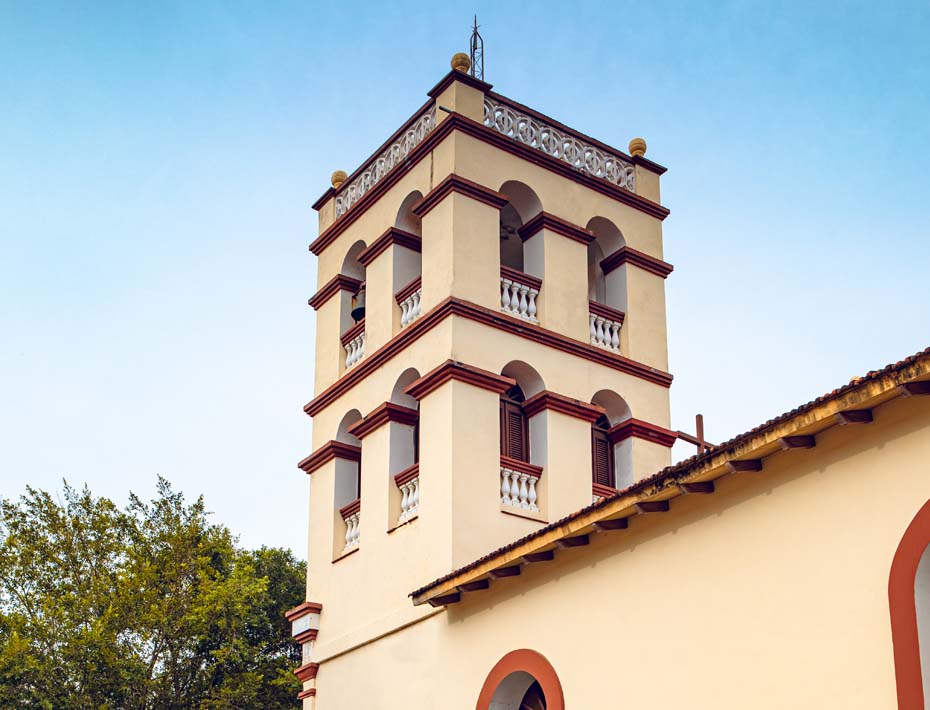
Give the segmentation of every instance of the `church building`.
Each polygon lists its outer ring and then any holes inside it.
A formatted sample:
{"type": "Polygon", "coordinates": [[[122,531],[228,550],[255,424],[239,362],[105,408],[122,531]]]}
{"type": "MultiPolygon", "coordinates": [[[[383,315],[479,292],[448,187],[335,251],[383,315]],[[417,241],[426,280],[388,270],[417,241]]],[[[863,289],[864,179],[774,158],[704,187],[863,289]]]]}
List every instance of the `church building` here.
{"type": "MultiPolygon", "coordinates": [[[[299,466],[309,479],[308,600],[287,614],[302,652],[300,701],[304,710],[501,710],[870,708],[924,709],[930,682],[930,349],[864,376],[717,446],[670,429],[665,284],[674,268],[664,260],[660,179],[666,169],[646,157],[646,141],[634,137],[625,153],[498,93],[473,70],[468,55],[458,54],[424,104],[353,173],[334,172],[331,187],[316,201],[320,233],[310,246],[318,265],[314,393],[304,412],[313,418],[312,444],[299,466]],[[698,445],[698,454],[672,466],[671,447],[680,436],[698,445]]],[[[709,347],[746,347],[708,331],[709,347]]]]}

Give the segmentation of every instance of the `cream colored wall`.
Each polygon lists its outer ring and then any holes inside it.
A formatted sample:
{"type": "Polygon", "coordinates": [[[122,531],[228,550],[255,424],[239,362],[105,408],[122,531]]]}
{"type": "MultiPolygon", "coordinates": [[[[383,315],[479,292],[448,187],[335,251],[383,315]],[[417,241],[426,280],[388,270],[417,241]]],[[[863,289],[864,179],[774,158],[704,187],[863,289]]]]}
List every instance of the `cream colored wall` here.
{"type": "Polygon", "coordinates": [[[542,278],[543,285],[537,298],[538,317],[540,324],[549,329],[575,339],[587,342],[589,338],[587,264],[587,249],[585,245],[544,228],[523,243],[525,272],[542,278]]]}
{"type": "Polygon", "coordinates": [[[688,708],[692,710],[819,708],[867,709],[896,707],[887,594],[888,575],[894,551],[912,517],[930,496],[930,413],[926,398],[910,398],[879,408],[874,425],[835,428],[819,436],[815,451],[785,453],[766,459],[765,472],[721,479],[716,495],[676,498],[671,513],[635,518],[629,530],[595,535],[589,547],[558,552],[556,561],[528,566],[520,577],[492,582],[492,590],[468,595],[463,603],[400,632],[323,662],[318,677],[318,708],[376,707],[385,710],[415,707],[472,708],[489,669],[507,652],[526,647],[546,655],[561,679],[567,708],[610,706],[688,708]]]}

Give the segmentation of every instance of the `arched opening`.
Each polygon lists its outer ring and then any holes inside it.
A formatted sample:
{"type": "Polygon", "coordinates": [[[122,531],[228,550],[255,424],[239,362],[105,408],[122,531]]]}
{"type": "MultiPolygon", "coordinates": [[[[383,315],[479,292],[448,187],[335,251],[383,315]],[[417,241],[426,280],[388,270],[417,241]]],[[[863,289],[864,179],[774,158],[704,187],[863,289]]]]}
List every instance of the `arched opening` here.
{"type": "Polygon", "coordinates": [[[366,247],[365,242],[360,240],[354,243],[345,256],[340,273],[357,280],[359,284],[354,293],[349,293],[347,298],[342,299],[340,307],[340,337],[345,353],[344,366],[350,368],[364,356],[365,333],[364,326],[366,293],[365,274],[365,266],[359,261],[359,256],[366,247]]]}
{"type": "MultiPolygon", "coordinates": [[[[335,460],[334,493],[334,557],[347,552],[359,545],[361,477],[361,456],[360,451],[357,457],[337,456],[335,460]]],[[[351,427],[362,419],[360,412],[354,408],[344,416],[337,429],[335,441],[361,449],[361,441],[350,432],[351,427]]]]}
{"type": "Polygon", "coordinates": [[[496,664],[487,677],[479,694],[475,710],[564,710],[564,696],[558,676],[546,658],[537,652],[531,650],[523,649],[508,653],[496,664]]]}
{"type": "Polygon", "coordinates": [[[523,408],[523,402],[545,389],[544,383],[538,372],[526,363],[521,361],[512,361],[503,368],[501,374],[516,380],[516,384],[500,397],[501,454],[515,460],[544,466],[546,446],[546,422],[544,410],[528,418],[523,408]]]}
{"type": "Polygon", "coordinates": [[[894,555],[889,578],[889,601],[898,703],[899,710],[923,710],[930,702],[930,500],[919,511],[908,527],[894,555]]]}
{"type": "Polygon", "coordinates": [[[419,401],[403,391],[411,384],[420,378],[420,374],[415,368],[409,368],[400,375],[393,388],[390,401],[395,404],[417,412],[415,421],[411,424],[398,421],[391,421],[391,435],[389,469],[392,476],[419,462],[420,438],[419,401]]]}
{"type": "Polygon", "coordinates": [[[618,442],[613,435],[616,426],[631,418],[631,411],[625,400],[612,390],[599,390],[592,399],[592,403],[603,408],[606,412],[592,424],[592,482],[597,485],[612,488],[624,488],[633,482],[632,464],[633,444],[632,439],[628,438],[618,442]]]}
{"type": "MultiPolygon", "coordinates": [[[[392,279],[393,286],[399,312],[399,324],[402,329],[418,318],[421,313],[421,292],[422,258],[420,248],[411,240],[397,244],[393,252],[394,257],[392,279]]],[[[421,218],[412,212],[412,206],[422,198],[421,191],[414,191],[405,197],[397,213],[394,224],[395,228],[415,237],[421,237],[421,218]]]]}
{"type": "Polygon", "coordinates": [[[627,304],[625,271],[621,268],[609,268],[606,272],[601,265],[604,260],[626,244],[621,232],[615,224],[606,218],[597,216],[588,221],[586,228],[596,235],[596,239],[588,245],[588,282],[589,300],[623,312],[626,311],[627,304]]]}
{"type": "Polygon", "coordinates": [[[500,209],[500,262],[502,266],[541,277],[542,273],[535,273],[526,268],[523,244],[519,231],[523,225],[542,210],[541,202],[535,192],[525,184],[515,181],[506,181],[500,188],[499,192],[508,197],[509,202],[500,209]]]}

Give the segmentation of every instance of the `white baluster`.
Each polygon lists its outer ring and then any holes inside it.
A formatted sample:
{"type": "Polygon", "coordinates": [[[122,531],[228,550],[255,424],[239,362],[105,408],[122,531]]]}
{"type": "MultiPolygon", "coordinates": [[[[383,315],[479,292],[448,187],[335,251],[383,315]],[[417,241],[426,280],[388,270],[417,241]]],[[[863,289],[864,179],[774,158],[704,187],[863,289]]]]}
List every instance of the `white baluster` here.
{"type": "Polygon", "coordinates": [[[352,520],[352,516],[345,519],[346,526],[345,541],[345,548],[349,548],[351,546],[353,537],[352,520]]]}
{"type": "Polygon", "coordinates": [[[531,476],[528,481],[529,485],[528,500],[530,510],[535,511],[539,510],[536,504],[537,498],[536,486],[537,480],[535,477],[531,476]]]}
{"type": "Polygon", "coordinates": [[[617,351],[619,350],[619,345],[620,341],[619,336],[620,324],[619,324],[611,320],[611,337],[610,346],[612,350],[617,351]]]}
{"type": "Polygon", "coordinates": [[[519,497],[520,507],[524,509],[529,509],[527,479],[531,477],[524,473],[520,475],[520,482],[519,497]]]}
{"type": "Polygon", "coordinates": [[[410,310],[409,305],[409,299],[405,298],[401,303],[402,314],[401,315],[401,328],[405,327],[409,322],[409,314],[410,310]]]}
{"type": "Polygon", "coordinates": [[[597,337],[595,325],[596,317],[594,314],[589,314],[590,328],[590,340],[592,345],[597,345],[597,337]]]}
{"type": "Polygon", "coordinates": [[[536,298],[538,294],[538,290],[534,288],[529,288],[529,298],[528,309],[527,314],[530,320],[536,321],[536,315],[537,311],[536,302],[536,298]]]}
{"type": "Polygon", "coordinates": [[[405,520],[408,514],[410,506],[410,492],[409,483],[405,483],[401,485],[400,489],[402,493],[401,510],[401,514],[400,519],[401,521],[405,520]]]}
{"type": "Polygon", "coordinates": [[[506,312],[511,312],[510,287],[513,282],[502,277],[501,280],[501,309],[506,312]]]}
{"type": "Polygon", "coordinates": [[[410,320],[411,322],[416,319],[420,315],[421,311],[421,291],[417,290],[412,294],[411,313],[410,320]]]}
{"type": "Polygon", "coordinates": [[[506,505],[511,505],[510,490],[510,476],[511,472],[502,466],[501,471],[502,482],[501,489],[501,502],[506,505]]]}
{"type": "Polygon", "coordinates": [[[364,331],[359,335],[359,344],[358,361],[364,357],[365,351],[366,335],[364,331]]]}
{"type": "Polygon", "coordinates": [[[596,324],[597,334],[597,344],[602,346],[605,344],[604,325],[604,318],[599,316],[598,315],[596,324]]]}
{"type": "Polygon", "coordinates": [[[528,287],[524,285],[519,285],[519,299],[518,314],[522,317],[526,317],[528,306],[527,299],[528,287]]]}
{"type": "Polygon", "coordinates": [[[412,486],[410,509],[410,514],[412,515],[418,512],[419,498],[419,479],[416,478],[411,481],[410,485],[412,486]]]}

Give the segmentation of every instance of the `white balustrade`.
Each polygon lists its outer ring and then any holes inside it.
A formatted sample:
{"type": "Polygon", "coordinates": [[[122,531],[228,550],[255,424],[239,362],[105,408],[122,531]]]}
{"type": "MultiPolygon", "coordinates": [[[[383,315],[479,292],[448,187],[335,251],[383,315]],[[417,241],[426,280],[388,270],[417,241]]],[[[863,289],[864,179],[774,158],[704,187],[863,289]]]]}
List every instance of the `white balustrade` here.
{"type": "Polygon", "coordinates": [[[635,192],[635,174],[633,164],[619,154],[609,151],[603,144],[595,145],[583,136],[570,130],[549,125],[537,115],[531,115],[523,110],[505,103],[498,98],[485,95],[484,104],[484,124],[502,134],[571,165],[576,169],[635,192]]]}
{"type": "Polygon", "coordinates": [[[536,485],[538,480],[536,476],[501,465],[501,501],[503,505],[523,510],[538,512],[536,485]]]}
{"type": "Polygon", "coordinates": [[[500,279],[501,287],[501,311],[534,323],[538,322],[536,315],[537,311],[536,300],[540,290],[532,286],[520,283],[515,280],[502,275],[500,279]]]}
{"type": "Polygon", "coordinates": [[[418,514],[419,500],[420,493],[419,488],[419,479],[416,477],[398,486],[402,494],[401,511],[399,522],[404,522],[414,517],[418,514]]]}
{"type": "Polygon", "coordinates": [[[349,550],[359,545],[360,535],[360,510],[346,516],[344,519],[346,525],[345,542],[344,551],[349,550]]]}
{"type": "Polygon", "coordinates": [[[400,301],[401,313],[401,328],[405,327],[418,318],[421,314],[421,300],[422,288],[418,289],[400,301]]]}
{"type": "Polygon", "coordinates": [[[590,331],[590,338],[591,344],[617,353],[620,353],[620,339],[619,335],[622,323],[594,313],[589,313],[590,331]]]}
{"type": "Polygon", "coordinates": [[[346,368],[350,368],[364,357],[365,351],[365,344],[366,336],[364,330],[346,342],[344,346],[346,353],[346,357],[345,362],[346,368]]]}

